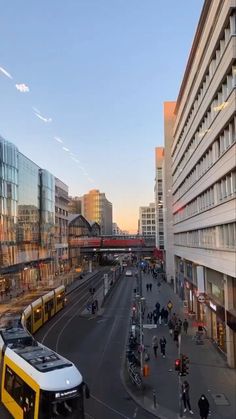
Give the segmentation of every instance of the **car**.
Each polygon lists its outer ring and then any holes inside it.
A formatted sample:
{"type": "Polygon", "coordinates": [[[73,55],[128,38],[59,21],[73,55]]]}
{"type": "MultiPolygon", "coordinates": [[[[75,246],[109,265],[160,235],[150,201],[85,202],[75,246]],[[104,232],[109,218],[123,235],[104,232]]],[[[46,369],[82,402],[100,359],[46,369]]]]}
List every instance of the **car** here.
{"type": "Polygon", "coordinates": [[[127,270],[125,273],[125,276],[128,277],[132,277],[133,275],[132,271],[131,270],[127,270]]]}

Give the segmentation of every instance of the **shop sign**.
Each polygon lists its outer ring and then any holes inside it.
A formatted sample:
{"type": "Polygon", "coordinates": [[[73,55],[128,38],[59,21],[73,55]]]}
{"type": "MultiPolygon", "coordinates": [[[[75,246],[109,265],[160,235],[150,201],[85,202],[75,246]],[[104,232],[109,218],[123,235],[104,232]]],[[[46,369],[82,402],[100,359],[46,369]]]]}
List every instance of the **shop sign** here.
{"type": "Polygon", "coordinates": [[[213,304],[210,300],[209,302],[210,308],[214,311],[216,312],[217,308],[215,304],[213,304]]]}
{"type": "Polygon", "coordinates": [[[205,301],[205,296],[203,294],[199,294],[198,298],[198,302],[200,303],[204,303],[205,301]]]}

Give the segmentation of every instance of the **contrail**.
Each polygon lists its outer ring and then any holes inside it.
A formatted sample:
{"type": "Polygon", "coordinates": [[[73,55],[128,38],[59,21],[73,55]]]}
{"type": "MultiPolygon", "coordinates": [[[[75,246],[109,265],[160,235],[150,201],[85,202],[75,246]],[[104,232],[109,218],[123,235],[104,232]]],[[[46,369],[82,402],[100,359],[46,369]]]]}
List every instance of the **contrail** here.
{"type": "Polygon", "coordinates": [[[35,112],[34,113],[35,115],[44,122],[47,123],[48,123],[52,122],[52,118],[48,118],[44,117],[41,115],[35,112]]]}
{"type": "Polygon", "coordinates": [[[3,67],[0,67],[0,72],[1,72],[7,77],[10,79],[14,79],[13,78],[10,73],[6,71],[3,67]]]}

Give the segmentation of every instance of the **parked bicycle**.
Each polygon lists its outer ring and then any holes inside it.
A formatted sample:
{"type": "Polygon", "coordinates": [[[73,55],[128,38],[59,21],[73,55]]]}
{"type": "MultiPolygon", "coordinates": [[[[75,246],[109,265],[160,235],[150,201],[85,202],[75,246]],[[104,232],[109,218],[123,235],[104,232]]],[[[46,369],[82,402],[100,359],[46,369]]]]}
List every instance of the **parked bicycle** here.
{"type": "Polygon", "coordinates": [[[138,372],[137,365],[134,363],[130,363],[127,359],[127,364],[129,376],[133,384],[134,384],[140,389],[144,388],[143,387],[143,381],[139,371],[138,372]]]}

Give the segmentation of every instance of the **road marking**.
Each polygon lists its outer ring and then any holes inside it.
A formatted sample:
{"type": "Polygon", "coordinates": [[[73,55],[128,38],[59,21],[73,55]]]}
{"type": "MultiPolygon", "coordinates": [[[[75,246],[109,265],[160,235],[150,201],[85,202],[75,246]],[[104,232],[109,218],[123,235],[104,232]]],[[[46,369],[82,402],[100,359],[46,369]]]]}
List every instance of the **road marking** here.
{"type": "Polygon", "coordinates": [[[125,419],[130,419],[130,418],[122,414],[122,413],[111,407],[104,402],[99,399],[98,400],[95,396],[91,395],[91,398],[95,400],[96,401],[101,404],[108,409],[119,415],[121,417],[125,419]]]}
{"type": "Polygon", "coordinates": [[[133,418],[136,418],[138,410],[138,407],[136,407],[134,413],[133,418]]]}

